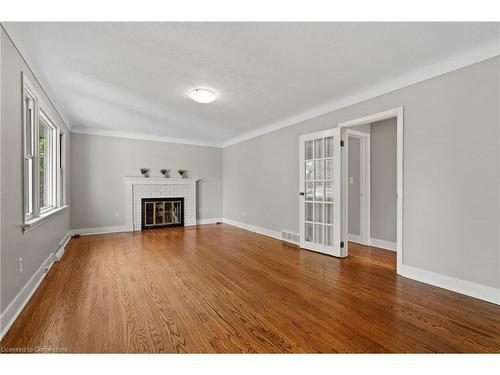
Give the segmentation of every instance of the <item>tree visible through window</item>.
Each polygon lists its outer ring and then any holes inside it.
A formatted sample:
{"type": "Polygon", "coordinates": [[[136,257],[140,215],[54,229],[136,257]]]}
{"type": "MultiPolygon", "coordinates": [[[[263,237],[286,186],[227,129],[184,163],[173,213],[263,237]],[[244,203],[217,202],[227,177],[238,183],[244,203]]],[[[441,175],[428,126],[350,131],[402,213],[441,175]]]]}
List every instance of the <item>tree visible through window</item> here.
{"type": "Polygon", "coordinates": [[[54,128],[48,124],[48,120],[45,116],[41,116],[39,128],[39,184],[40,208],[43,209],[50,207],[54,205],[53,192],[55,188],[54,183],[54,163],[57,159],[55,152],[56,152],[54,138],[54,128]]]}

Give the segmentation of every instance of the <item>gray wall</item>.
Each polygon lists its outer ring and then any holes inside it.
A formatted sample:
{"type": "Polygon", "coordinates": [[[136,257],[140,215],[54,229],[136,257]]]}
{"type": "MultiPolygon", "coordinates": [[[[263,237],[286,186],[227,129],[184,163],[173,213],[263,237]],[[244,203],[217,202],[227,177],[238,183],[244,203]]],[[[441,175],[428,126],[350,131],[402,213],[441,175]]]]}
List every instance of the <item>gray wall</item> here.
{"type": "MultiPolygon", "coordinates": [[[[22,155],[22,90],[21,71],[25,72],[36,87],[39,94],[45,102],[50,102],[41,88],[4,30],[0,26],[1,38],[1,116],[2,129],[1,142],[1,274],[1,312],[4,310],[52,252],[58,249],[59,243],[69,231],[70,214],[69,209],[57,214],[39,226],[26,233],[22,231],[23,218],[22,155]],[[24,272],[19,276],[17,263],[19,257],[23,257],[24,272]]],[[[69,157],[69,133],[62,120],[57,114],[53,107],[49,105],[52,119],[65,132],[66,140],[66,156],[69,157]]]]}
{"type": "Polygon", "coordinates": [[[360,151],[360,138],[348,137],[348,178],[353,179],[352,184],[349,179],[348,192],[348,234],[361,235],[360,228],[361,224],[360,220],[361,214],[360,195],[361,191],[360,180],[361,174],[360,168],[361,164],[360,151]]]}
{"type": "Polygon", "coordinates": [[[396,118],[386,120],[377,122],[371,124],[370,150],[371,152],[371,184],[370,188],[371,198],[371,237],[375,239],[396,242],[397,216],[397,125],[396,118]]]}
{"type": "Polygon", "coordinates": [[[150,176],[161,177],[159,170],[164,167],[171,170],[171,177],[179,177],[177,170],[187,168],[189,177],[199,178],[197,195],[198,219],[222,217],[222,150],[218,148],[157,142],[92,135],[72,134],[71,155],[73,173],[71,181],[72,196],[71,225],[75,229],[125,225],[125,191],[124,176],[140,176],[140,167],[147,167],[151,168],[150,176]]]}
{"type": "Polygon", "coordinates": [[[499,231],[500,224],[499,215],[500,174],[499,165],[499,103],[500,61],[497,57],[392,92],[225,148],[223,154],[224,217],[276,231],[283,229],[299,232],[298,180],[299,135],[335,127],[338,123],[404,105],[404,231],[403,238],[404,248],[402,263],[453,277],[500,288],[499,231]]]}

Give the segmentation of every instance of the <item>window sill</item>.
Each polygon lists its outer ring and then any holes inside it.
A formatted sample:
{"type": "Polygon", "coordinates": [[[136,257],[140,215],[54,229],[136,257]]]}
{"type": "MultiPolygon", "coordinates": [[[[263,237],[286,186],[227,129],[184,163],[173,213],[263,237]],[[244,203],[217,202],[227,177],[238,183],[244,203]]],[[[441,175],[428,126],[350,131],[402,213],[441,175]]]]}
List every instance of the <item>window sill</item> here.
{"type": "Polygon", "coordinates": [[[39,217],[31,219],[27,221],[22,225],[23,231],[25,233],[37,227],[46,221],[53,216],[63,211],[67,208],[69,207],[69,205],[65,205],[65,206],[58,207],[42,214],[39,217]]]}

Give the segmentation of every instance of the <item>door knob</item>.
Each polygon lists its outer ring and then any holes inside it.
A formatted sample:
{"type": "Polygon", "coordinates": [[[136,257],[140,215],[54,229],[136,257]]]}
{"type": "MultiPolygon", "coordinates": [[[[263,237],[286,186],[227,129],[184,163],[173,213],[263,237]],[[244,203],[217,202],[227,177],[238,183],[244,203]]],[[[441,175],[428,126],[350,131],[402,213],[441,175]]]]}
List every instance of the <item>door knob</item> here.
{"type": "Polygon", "coordinates": [[[300,192],[299,195],[303,196],[306,194],[304,192],[300,192]]]}

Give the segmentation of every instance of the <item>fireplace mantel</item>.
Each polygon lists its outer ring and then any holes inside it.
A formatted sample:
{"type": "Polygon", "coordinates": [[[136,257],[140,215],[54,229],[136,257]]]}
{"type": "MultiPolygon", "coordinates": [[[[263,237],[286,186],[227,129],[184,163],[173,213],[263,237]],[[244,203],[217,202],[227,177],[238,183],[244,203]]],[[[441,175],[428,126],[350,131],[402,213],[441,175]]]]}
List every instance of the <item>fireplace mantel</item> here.
{"type": "Polygon", "coordinates": [[[175,178],[153,177],[146,178],[142,177],[130,176],[132,177],[124,177],[125,183],[130,184],[179,184],[196,183],[199,179],[189,178],[175,178]]]}
{"type": "Polygon", "coordinates": [[[131,176],[129,177],[124,177],[125,186],[126,212],[126,225],[129,231],[141,230],[141,224],[138,219],[139,218],[137,205],[141,198],[166,198],[183,197],[185,202],[184,209],[184,226],[196,225],[196,183],[199,179],[191,178],[187,178],[143,177],[131,176]]]}

